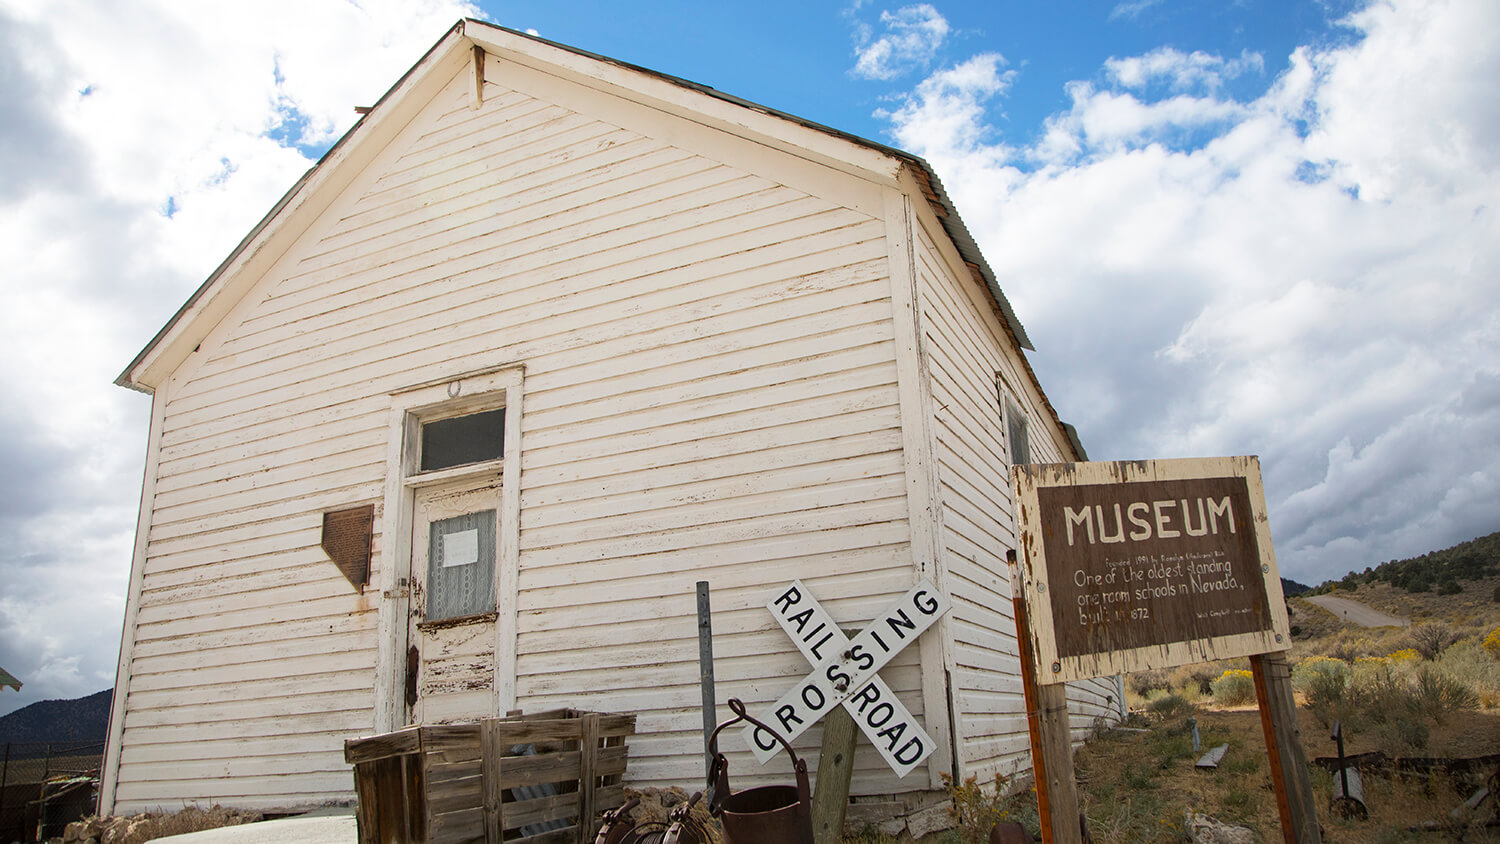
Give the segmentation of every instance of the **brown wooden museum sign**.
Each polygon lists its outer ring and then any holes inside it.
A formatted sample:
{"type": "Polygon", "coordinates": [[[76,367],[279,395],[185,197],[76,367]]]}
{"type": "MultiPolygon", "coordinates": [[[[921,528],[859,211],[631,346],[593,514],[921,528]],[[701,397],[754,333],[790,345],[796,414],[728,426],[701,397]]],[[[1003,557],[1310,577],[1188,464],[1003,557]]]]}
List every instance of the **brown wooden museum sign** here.
{"type": "Polygon", "coordinates": [[[1103,675],[1284,650],[1289,647],[1288,622],[1267,521],[1258,461],[1254,456],[1204,459],[1015,466],[1024,580],[1040,683],[1055,683],[1103,675]]]}

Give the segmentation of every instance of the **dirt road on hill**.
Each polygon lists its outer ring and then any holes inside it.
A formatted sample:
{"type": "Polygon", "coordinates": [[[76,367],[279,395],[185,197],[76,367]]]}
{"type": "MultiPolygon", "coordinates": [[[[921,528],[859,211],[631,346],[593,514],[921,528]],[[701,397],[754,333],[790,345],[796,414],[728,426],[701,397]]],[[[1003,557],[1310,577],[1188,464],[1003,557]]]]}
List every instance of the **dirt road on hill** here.
{"type": "Polygon", "coordinates": [[[1410,621],[1401,617],[1390,615],[1353,600],[1328,594],[1308,597],[1308,600],[1328,610],[1348,622],[1367,627],[1396,626],[1410,626],[1410,621]]]}

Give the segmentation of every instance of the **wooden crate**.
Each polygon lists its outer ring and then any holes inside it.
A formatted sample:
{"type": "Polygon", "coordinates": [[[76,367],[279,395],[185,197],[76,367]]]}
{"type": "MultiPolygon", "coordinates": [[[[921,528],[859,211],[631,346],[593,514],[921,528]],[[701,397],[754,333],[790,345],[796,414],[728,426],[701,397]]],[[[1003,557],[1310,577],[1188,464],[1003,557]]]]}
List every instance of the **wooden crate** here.
{"type": "Polygon", "coordinates": [[[345,741],[345,760],[355,766],[359,844],[590,844],[600,812],[623,803],[622,781],[627,765],[626,736],[634,733],[635,716],[584,712],[568,709],[453,725],[413,726],[395,732],[345,741]]]}

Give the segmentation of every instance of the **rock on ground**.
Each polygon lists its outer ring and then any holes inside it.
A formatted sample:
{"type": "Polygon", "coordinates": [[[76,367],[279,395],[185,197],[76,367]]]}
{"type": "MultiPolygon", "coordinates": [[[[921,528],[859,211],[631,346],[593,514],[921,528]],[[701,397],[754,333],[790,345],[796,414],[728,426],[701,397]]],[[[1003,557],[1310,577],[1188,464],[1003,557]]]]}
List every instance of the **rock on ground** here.
{"type": "Polygon", "coordinates": [[[1197,813],[1190,809],[1185,811],[1185,823],[1194,844],[1254,844],[1255,840],[1253,833],[1250,829],[1221,823],[1211,817],[1197,813]]]}

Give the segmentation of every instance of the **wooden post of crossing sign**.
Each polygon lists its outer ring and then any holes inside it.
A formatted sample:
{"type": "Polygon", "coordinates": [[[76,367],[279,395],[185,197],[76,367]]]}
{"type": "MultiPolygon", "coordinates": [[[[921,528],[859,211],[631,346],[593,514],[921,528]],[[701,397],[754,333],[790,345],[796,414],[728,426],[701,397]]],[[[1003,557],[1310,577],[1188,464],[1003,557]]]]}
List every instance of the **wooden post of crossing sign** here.
{"type": "MultiPolygon", "coordinates": [[[[765,605],[812,665],[814,671],[780,697],[759,719],[777,729],[789,743],[836,706],[842,705],[899,777],[903,777],[930,755],[936,744],[878,675],[878,671],[949,609],[951,601],[927,580],[917,583],[850,640],[799,579],[773,596],[765,605]]],[[[742,732],[747,743],[761,764],[769,760],[781,749],[778,742],[753,724],[742,732]]]]}

